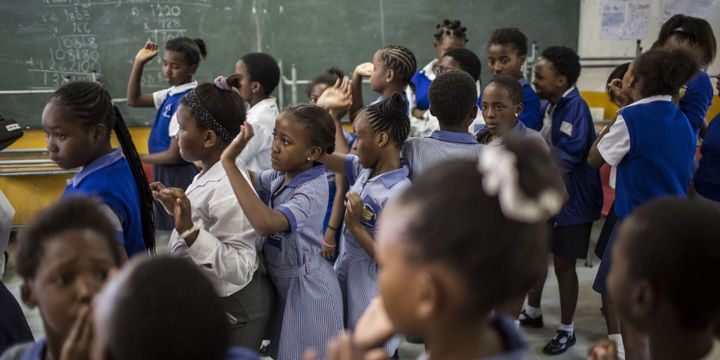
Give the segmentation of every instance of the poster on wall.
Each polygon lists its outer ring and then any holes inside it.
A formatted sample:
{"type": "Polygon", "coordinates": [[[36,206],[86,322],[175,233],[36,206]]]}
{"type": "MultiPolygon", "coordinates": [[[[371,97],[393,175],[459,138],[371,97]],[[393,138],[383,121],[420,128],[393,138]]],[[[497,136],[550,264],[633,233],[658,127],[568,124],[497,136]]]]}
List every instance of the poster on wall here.
{"type": "Polygon", "coordinates": [[[680,14],[707,19],[710,11],[710,7],[715,3],[720,3],[718,0],[666,0],[659,22],[661,24],[668,20],[672,15],[680,14]]]}
{"type": "Polygon", "coordinates": [[[600,2],[601,10],[601,38],[612,40],[628,40],[642,38],[646,35],[647,31],[648,20],[650,16],[650,0],[604,0],[600,2]]]}

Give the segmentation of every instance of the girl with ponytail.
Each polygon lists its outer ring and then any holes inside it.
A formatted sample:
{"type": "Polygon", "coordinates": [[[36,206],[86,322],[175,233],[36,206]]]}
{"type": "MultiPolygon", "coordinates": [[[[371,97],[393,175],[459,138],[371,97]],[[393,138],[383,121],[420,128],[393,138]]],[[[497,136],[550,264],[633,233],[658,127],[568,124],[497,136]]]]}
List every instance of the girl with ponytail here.
{"type": "MultiPolygon", "coordinates": [[[[407,104],[402,94],[396,93],[382,101],[369,106],[359,112],[353,125],[356,136],[357,155],[337,153],[326,155],[320,159],[329,170],[346,176],[351,187],[346,197],[347,210],[345,216],[345,224],[342,229],[342,249],[335,264],[335,268],[343,294],[345,322],[346,328],[354,329],[360,316],[377,294],[378,266],[375,257],[375,233],[377,219],[388,200],[394,197],[410,185],[408,166],[401,165],[400,150],[410,131],[410,125],[406,110],[407,104]]],[[[393,338],[384,345],[389,357],[394,354],[399,344],[399,338],[393,338]]],[[[336,247],[331,243],[323,243],[324,247],[336,247]]]]}
{"type": "Polygon", "coordinates": [[[118,109],[112,104],[110,94],[99,84],[91,82],[78,81],[66,84],[57,89],[43,111],[42,126],[46,134],[47,146],[51,159],[64,169],[82,168],[69,182],[62,197],[77,194],[99,197],[104,204],[104,210],[116,227],[118,241],[128,257],[147,251],[154,252],[153,200],[141,162],[126,125],[118,109]],[[113,129],[122,149],[113,149],[110,140],[113,129]]]}
{"type": "MultiPolygon", "coordinates": [[[[686,197],[691,178],[696,145],[696,135],[686,115],[673,101],[681,87],[700,70],[699,59],[692,48],[677,46],[672,48],[655,48],[643,54],[631,63],[623,80],[617,79],[610,83],[617,93],[635,101],[619,110],[614,122],[602,129],[591,149],[588,158],[588,164],[598,167],[606,162],[617,169],[614,211],[617,217],[615,229],[638,207],[655,198],[663,196],[675,196],[686,197]]],[[[617,300],[607,298],[606,279],[612,265],[611,255],[617,231],[613,231],[604,250],[602,261],[593,286],[603,297],[603,303],[617,300]]],[[[626,355],[630,356],[643,350],[641,345],[631,340],[636,338],[623,326],[623,341],[626,355]]]]}

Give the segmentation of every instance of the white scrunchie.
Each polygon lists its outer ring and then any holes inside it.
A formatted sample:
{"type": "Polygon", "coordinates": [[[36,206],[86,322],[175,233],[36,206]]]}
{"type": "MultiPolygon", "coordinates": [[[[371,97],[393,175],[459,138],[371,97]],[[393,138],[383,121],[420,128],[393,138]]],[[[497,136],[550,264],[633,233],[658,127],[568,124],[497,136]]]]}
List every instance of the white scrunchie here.
{"type": "Polygon", "coordinates": [[[564,202],[562,194],[550,189],[543,190],[536,199],[528,198],[520,187],[516,165],[516,155],[502,147],[485,147],[481,153],[478,163],[478,169],[483,175],[483,190],[490,196],[498,196],[500,207],[504,215],[508,218],[516,221],[533,223],[544,221],[557,214],[564,202]]]}

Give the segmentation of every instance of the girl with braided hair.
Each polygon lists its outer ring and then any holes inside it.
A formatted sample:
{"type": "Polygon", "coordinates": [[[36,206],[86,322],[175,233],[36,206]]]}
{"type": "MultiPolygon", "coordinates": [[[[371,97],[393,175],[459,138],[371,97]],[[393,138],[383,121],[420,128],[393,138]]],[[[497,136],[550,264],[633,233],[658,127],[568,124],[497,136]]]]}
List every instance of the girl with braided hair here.
{"type": "MultiPolygon", "coordinates": [[[[358,155],[336,153],[326,155],[320,159],[330,170],[346,176],[351,186],[346,198],[347,209],[345,217],[345,224],[342,230],[342,249],[336,262],[335,267],[343,294],[345,322],[346,328],[353,329],[370,302],[377,294],[378,265],[375,259],[374,240],[377,219],[387,201],[398,194],[410,185],[408,166],[401,165],[400,150],[409,133],[409,120],[406,113],[407,105],[403,96],[396,93],[382,101],[368,106],[359,113],[353,125],[357,138],[356,142],[358,150],[358,155]]],[[[393,355],[399,344],[398,338],[393,338],[384,345],[388,355],[393,355]]]]}
{"type": "Polygon", "coordinates": [[[82,81],[68,83],[57,89],[45,107],[42,116],[42,127],[46,134],[47,146],[51,159],[64,169],[82,168],[69,182],[62,197],[77,194],[99,197],[104,204],[103,208],[116,228],[118,241],[127,257],[147,251],[154,251],[153,200],[140,159],[126,125],[118,109],[112,104],[110,95],[100,84],[82,81]],[[110,141],[111,133],[114,130],[122,149],[113,149],[110,141]]]}
{"type": "Polygon", "coordinates": [[[372,103],[378,102],[389,97],[395,93],[404,93],[407,86],[415,88],[411,80],[416,70],[417,65],[415,57],[411,50],[402,46],[394,45],[388,45],[376,51],[371,62],[362,63],[356,67],[353,73],[351,85],[352,95],[352,104],[349,109],[350,119],[354,121],[355,118],[364,105],[362,93],[362,79],[366,77],[370,77],[370,85],[372,90],[381,96],[372,103]]]}

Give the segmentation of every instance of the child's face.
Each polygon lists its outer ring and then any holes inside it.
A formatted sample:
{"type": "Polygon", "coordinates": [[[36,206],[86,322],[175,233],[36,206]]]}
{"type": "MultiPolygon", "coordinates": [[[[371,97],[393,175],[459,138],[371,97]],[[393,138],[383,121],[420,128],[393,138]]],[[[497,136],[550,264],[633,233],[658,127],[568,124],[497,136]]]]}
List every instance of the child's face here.
{"type": "Polygon", "coordinates": [[[317,101],[324,91],[329,87],[327,84],[323,83],[318,83],[312,87],[310,91],[310,95],[309,99],[310,103],[315,104],[317,103],[317,101]]]}
{"type": "Polygon", "coordinates": [[[513,45],[507,44],[491,44],[488,48],[488,64],[492,72],[493,76],[503,75],[509,75],[520,79],[522,65],[525,61],[525,56],[519,56],[517,50],[513,45]]]}
{"type": "Polygon", "coordinates": [[[449,36],[445,35],[446,36],[442,36],[440,40],[434,40],[433,45],[436,52],[436,58],[440,59],[448,50],[458,48],[464,48],[465,44],[464,40],[453,36],[449,36]]]}
{"type": "Polygon", "coordinates": [[[286,172],[295,172],[302,168],[310,161],[314,161],[316,154],[309,142],[308,136],[304,127],[300,122],[296,120],[292,114],[287,112],[281,113],[276,121],[274,131],[274,139],[272,145],[271,161],[273,169],[286,172]]]}
{"type": "Polygon", "coordinates": [[[423,320],[421,316],[422,298],[422,288],[419,284],[421,275],[417,270],[417,265],[410,262],[406,237],[406,230],[416,212],[412,206],[390,202],[380,215],[379,226],[376,239],[376,247],[377,261],[380,268],[378,283],[379,293],[383,301],[388,316],[399,332],[408,335],[421,335],[423,320]]]}
{"type": "Polygon", "coordinates": [[[535,66],[535,78],[533,81],[536,93],[540,99],[550,99],[562,94],[561,79],[560,79],[562,75],[558,73],[553,63],[545,59],[540,59],[535,66]]]}
{"type": "Polygon", "coordinates": [[[493,135],[502,135],[506,133],[514,126],[517,120],[517,116],[522,110],[522,105],[513,103],[509,96],[509,92],[504,88],[491,83],[485,87],[482,98],[481,109],[486,124],[493,135]]]}
{"type": "Polygon", "coordinates": [[[443,56],[439,61],[433,70],[437,76],[445,72],[452,70],[461,70],[459,62],[450,56],[443,56]]]}
{"type": "Polygon", "coordinates": [[[92,160],[94,156],[95,150],[100,143],[104,142],[105,135],[98,133],[97,128],[93,127],[86,129],[75,121],[73,112],[67,107],[60,104],[55,100],[51,100],[45,107],[42,116],[42,128],[46,135],[47,148],[50,155],[50,159],[63,169],[71,169],[83,166],[92,160]]]}
{"type": "Polygon", "coordinates": [[[367,112],[363,110],[358,115],[353,125],[353,130],[357,136],[354,145],[357,149],[356,153],[357,153],[361,165],[365,168],[374,168],[380,155],[379,153],[378,140],[377,134],[373,131],[368,122],[367,116],[367,112]]]}
{"type": "Polygon", "coordinates": [[[381,59],[381,51],[379,50],[373,55],[373,61],[374,69],[370,77],[370,85],[372,90],[378,93],[382,93],[390,82],[390,78],[388,76],[389,71],[384,64],[381,59]]]}
{"type": "Polygon", "coordinates": [[[183,54],[172,50],[165,50],[163,53],[162,73],[165,81],[172,86],[181,85],[190,82],[197,69],[197,65],[192,65],[188,64],[183,54]]]}
{"type": "Polygon", "coordinates": [[[179,126],[177,137],[180,154],[183,159],[189,162],[192,162],[201,159],[206,150],[205,143],[206,130],[200,129],[190,107],[183,102],[179,106],[176,114],[179,126]]]}
{"type": "Polygon", "coordinates": [[[251,78],[246,66],[242,60],[238,60],[235,66],[235,73],[240,76],[240,86],[239,93],[241,97],[244,101],[249,102],[253,97],[252,87],[253,85],[251,78]]]}
{"type": "Polygon", "coordinates": [[[39,309],[46,333],[58,340],[64,340],[68,335],[81,308],[90,306],[91,302],[104,283],[108,273],[117,266],[107,241],[94,231],[83,229],[69,230],[56,236],[45,243],[43,254],[39,260],[35,277],[23,283],[21,290],[23,300],[27,306],[39,309]]]}

